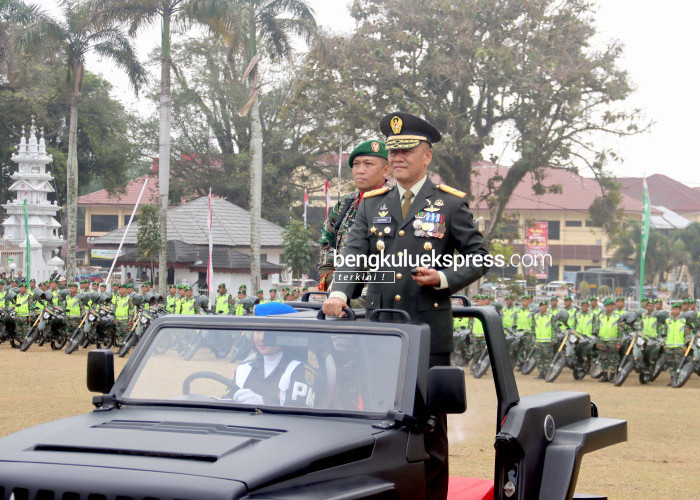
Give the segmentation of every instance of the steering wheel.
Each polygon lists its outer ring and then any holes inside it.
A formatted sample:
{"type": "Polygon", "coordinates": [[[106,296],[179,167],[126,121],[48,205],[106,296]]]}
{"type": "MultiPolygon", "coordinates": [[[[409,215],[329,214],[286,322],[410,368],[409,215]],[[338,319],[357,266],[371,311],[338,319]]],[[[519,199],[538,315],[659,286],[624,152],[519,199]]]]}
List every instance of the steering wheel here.
{"type": "Polygon", "coordinates": [[[215,372],[205,371],[198,371],[188,375],[183,382],[182,389],[183,395],[190,395],[190,386],[193,381],[197,379],[204,378],[214,380],[223,384],[231,391],[234,392],[238,390],[238,386],[233,381],[233,380],[215,372]]]}

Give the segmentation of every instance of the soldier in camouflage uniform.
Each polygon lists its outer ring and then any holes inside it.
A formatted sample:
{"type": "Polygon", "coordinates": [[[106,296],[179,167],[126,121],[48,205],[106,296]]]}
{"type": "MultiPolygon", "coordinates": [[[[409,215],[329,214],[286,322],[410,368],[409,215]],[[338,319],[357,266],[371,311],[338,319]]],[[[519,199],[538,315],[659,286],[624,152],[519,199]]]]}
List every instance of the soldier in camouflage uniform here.
{"type": "MultiPolygon", "coordinates": [[[[351,153],[348,161],[357,191],[341,197],[331,211],[328,218],[324,224],[320,240],[321,252],[319,267],[320,278],[319,291],[329,291],[335,270],[334,253],[340,255],[346,244],[347,236],[353,224],[358,207],[365,192],[382,187],[390,173],[390,168],[388,164],[388,154],[384,143],[379,141],[365,141],[356,147],[351,153]]],[[[364,298],[350,300],[350,306],[358,308],[365,307],[364,298]]]]}

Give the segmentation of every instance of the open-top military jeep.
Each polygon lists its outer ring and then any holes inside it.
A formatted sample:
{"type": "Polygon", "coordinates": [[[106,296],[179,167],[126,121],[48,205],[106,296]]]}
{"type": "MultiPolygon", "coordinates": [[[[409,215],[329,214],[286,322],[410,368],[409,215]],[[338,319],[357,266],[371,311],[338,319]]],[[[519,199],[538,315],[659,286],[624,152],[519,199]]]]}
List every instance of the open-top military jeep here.
{"type": "MultiPolygon", "coordinates": [[[[100,350],[88,353],[88,387],[96,393],[93,412],[36,426],[0,439],[0,499],[180,499],[425,498],[424,432],[429,432],[431,415],[466,411],[465,378],[461,367],[429,367],[429,331],[426,325],[407,324],[405,314],[396,313],[396,322],[379,323],[376,316],[324,321],[319,311],[309,310],[283,316],[253,317],[217,316],[165,316],[155,321],[115,381],[112,351],[100,350]],[[265,366],[259,359],[262,352],[283,352],[282,375],[261,399],[234,402],[243,385],[265,366]],[[193,354],[189,348],[195,340],[201,347],[193,354]]],[[[494,498],[573,498],[582,454],[626,440],[626,421],[600,418],[586,393],[555,392],[519,398],[499,315],[489,308],[457,307],[454,315],[477,317],[484,323],[498,403],[495,413],[495,461],[494,498]]]]}

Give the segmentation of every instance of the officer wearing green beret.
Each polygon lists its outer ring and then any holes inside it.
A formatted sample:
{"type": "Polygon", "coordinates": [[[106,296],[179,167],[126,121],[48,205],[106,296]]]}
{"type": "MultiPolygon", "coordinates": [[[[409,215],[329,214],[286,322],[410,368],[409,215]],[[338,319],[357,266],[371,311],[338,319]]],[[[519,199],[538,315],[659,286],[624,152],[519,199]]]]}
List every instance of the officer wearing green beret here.
{"type": "Polygon", "coordinates": [[[610,298],[605,298],[604,303],[605,312],[599,318],[600,323],[597,348],[600,352],[599,357],[601,367],[603,372],[599,382],[612,382],[614,373],[619,363],[620,333],[618,330],[618,321],[620,316],[615,310],[615,302],[610,298]]]}
{"type": "Polygon", "coordinates": [[[502,316],[502,323],[504,330],[512,330],[515,326],[516,318],[519,308],[515,304],[513,295],[507,295],[505,299],[505,307],[503,307],[501,312],[502,316]]]}
{"type": "MultiPolygon", "coordinates": [[[[422,255],[435,256],[435,266],[418,266],[414,275],[407,259],[395,267],[379,262],[378,271],[394,271],[395,283],[369,283],[366,298],[368,311],[383,308],[401,309],[407,312],[413,321],[427,323],[431,332],[431,347],[430,366],[448,365],[453,348],[451,295],[486,274],[491,259],[485,246],[483,237],[474,223],[465,193],[445,185],[434,185],[427,175],[427,169],[433,158],[433,145],[441,140],[441,133],[427,121],[407,113],[398,112],[388,114],[381,120],[380,129],[387,137],[386,146],[393,177],[398,181],[396,187],[386,186],[364,193],[363,200],[359,205],[343,256],[358,256],[405,255],[415,259],[422,255]],[[472,265],[442,267],[436,260],[448,256],[452,259],[457,255],[472,265]]],[[[448,449],[446,415],[437,415],[434,432],[426,434],[425,447],[429,457],[425,464],[427,489],[432,497],[445,498],[447,494],[448,474],[448,449]]],[[[323,304],[324,314],[332,316],[340,315],[349,298],[356,296],[357,288],[354,284],[335,280],[332,285],[330,297],[323,304]]],[[[347,260],[336,271],[355,273],[365,270],[363,265],[353,265],[347,260]]]]}
{"type": "MultiPolygon", "coordinates": [[[[341,197],[330,212],[328,217],[323,226],[320,239],[321,251],[319,266],[320,280],[319,291],[328,291],[331,285],[335,268],[334,254],[341,254],[346,245],[349,232],[353,224],[358,207],[365,193],[385,186],[391,170],[388,164],[388,153],[385,145],[382,141],[371,140],[360,143],[351,153],[347,164],[352,170],[353,179],[357,190],[341,197]]],[[[351,307],[364,307],[364,299],[351,298],[357,302],[351,302],[351,307]]]]}
{"type": "Polygon", "coordinates": [[[241,316],[246,314],[245,300],[247,299],[247,285],[240,285],[238,291],[237,297],[234,301],[233,305],[234,307],[234,314],[237,316],[241,316]]]}
{"type": "Polygon", "coordinates": [[[233,313],[234,309],[232,296],[227,292],[226,286],[224,283],[220,283],[217,290],[217,294],[215,302],[215,314],[225,315],[229,315],[233,313]]]}
{"type": "Polygon", "coordinates": [[[176,312],[176,307],[178,298],[177,289],[176,285],[174,283],[169,285],[169,293],[166,297],[166,312],[173,314],[176,312]]]}
{"type": "Polygon", "coordinates": [[[595,295],[589,299],[590,301],[590,311],[595,315],[599,317],[603,313],[603,309],[598,305],[598,299],[595,295]]]}
{"type": "Polygon", "coordinates": [[[568,320],[566,325],[562,324],[559,328],[563,331],[567,328],[574,328],[576,316],[578,310],[573,304],[573,299],[571,295],[564,296],[564,309],[568,315],[568,320]]]}
{"type": "Polygon", "coordinates": [[[270,297],[269,302],[283,302],[277,296],[277,289],[273,288],[272,287],[269,291],[269,295],[270,297]]]}
{"type": "Polygon", "coordinates": [[[264,293],[263,289],[259,289],[256,293],[257,303],[260,304],[264,304],[269,302],[269,300],[266,300],[264,297],[264,293]]]}

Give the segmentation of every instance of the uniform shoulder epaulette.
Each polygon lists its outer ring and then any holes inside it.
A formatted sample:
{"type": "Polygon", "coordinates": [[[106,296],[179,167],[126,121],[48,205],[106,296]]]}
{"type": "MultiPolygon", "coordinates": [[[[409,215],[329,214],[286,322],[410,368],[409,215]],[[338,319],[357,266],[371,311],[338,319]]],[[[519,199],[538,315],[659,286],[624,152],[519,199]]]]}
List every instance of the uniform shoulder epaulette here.
{"type": "Polygon", "coordinates": [[[436,186],[443,191],[453,195],[457,197],[462,198],[466,197],[468,195],[464,192],[463,192],[451,187],[444,184],[440,184],[436,186]]]}
{"type": "Polygon", "coordinates": [[[393,187],[389,186],[383,186],[383,187],[373,190],[364,193],[363,198],[367,198],[383,194],[389,191],[393,187]]]}

